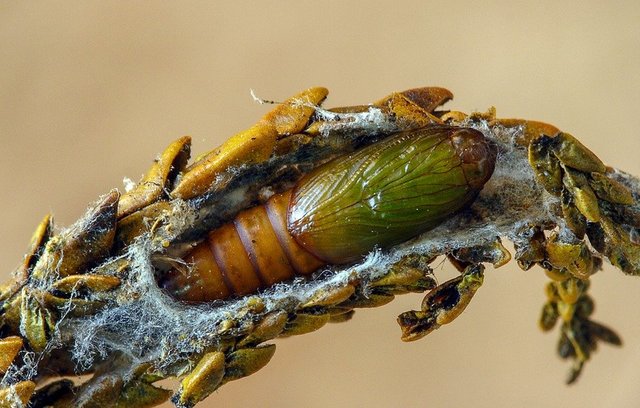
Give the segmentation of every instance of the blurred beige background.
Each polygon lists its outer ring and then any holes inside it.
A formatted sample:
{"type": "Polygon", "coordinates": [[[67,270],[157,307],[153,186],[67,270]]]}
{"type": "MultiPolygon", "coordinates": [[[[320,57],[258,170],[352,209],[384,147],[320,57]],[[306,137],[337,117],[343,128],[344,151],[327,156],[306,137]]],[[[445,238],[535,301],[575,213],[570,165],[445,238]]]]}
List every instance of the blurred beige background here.
{"type": "MultiPolygon", "coordinates": [[[[195,154],[210,149],[235,132],[248,127],[269,108],[251,102],[250,87],[262,98],[281,100],[310,85],[326,85],[332,92],[326,106],[367,103],[396,90],[425,85],[445,85],[457,94],[450,107],[468,111],[495,106],[502,117],[518,116],[546,120],[574,134],[612,165],[640,175],[637,115],[640,104],[640,9],[637,2],[477,2],[299,1],[226,4],[232,2],[2,2],[0,6],[0,168],[3,184],[0,205],[0,272],[6,274],[19,263],[35,225],[47,211],[54,211],[58,225],[68,225],[82,213],[88,203],[114,186],[121,187],[123,176],[137,179],[169,141],[187,133],[193,136],[195,154]]],[[[598,306],[596,318],[618,328],[626,341],[623,349],[600,348],[577,385],[568,388],[562,383],[569,365],[555,357],[556,334],[540,334],[535,323],[544,298],[542,271],[521,272],[514,263],[487,274],[486,283],[466,313],[453,324],[414,344],[401,344],[394,317],[402,311],[418,307],[420,296],[406,296],[380,309],[359,311],[351,323],[329,326],[316,333],[278,342],[279,351],[267,367],[250,378],[225,386],[200,406],[233,407],[255,406],[276,407],[639,407],[640,403],[640,326],[638,322],[640,279],[627,277],[609,267],[595,278],[593,290],[598,306]]],[[[448,264],[437,268],[444,275],[451,273],[448,264]]]]}

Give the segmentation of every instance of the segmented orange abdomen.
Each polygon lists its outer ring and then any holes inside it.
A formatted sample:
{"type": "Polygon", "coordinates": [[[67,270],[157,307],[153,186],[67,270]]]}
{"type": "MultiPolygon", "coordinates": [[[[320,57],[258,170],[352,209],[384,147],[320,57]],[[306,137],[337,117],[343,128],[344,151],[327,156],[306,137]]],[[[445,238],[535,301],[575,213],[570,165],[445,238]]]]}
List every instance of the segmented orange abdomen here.
{"type": "Polygon", "coordinates": [[[180,300],[196,302],[210,301],[227,298],[232,295],[244,295],[285,280],[289,280],[298,275],[308,275],[324,264],[300,246],[287,231],[287,211],[292,192],[288,191],[273,196],[263,205],[251,208],[240,213],[233,221],[209,233],[207,239],[195,246],[191,252],[185,257],[185,261],[193,265],[190,271],[173,270],[165,274],[160,283],[163,288],[180,300]]]}

